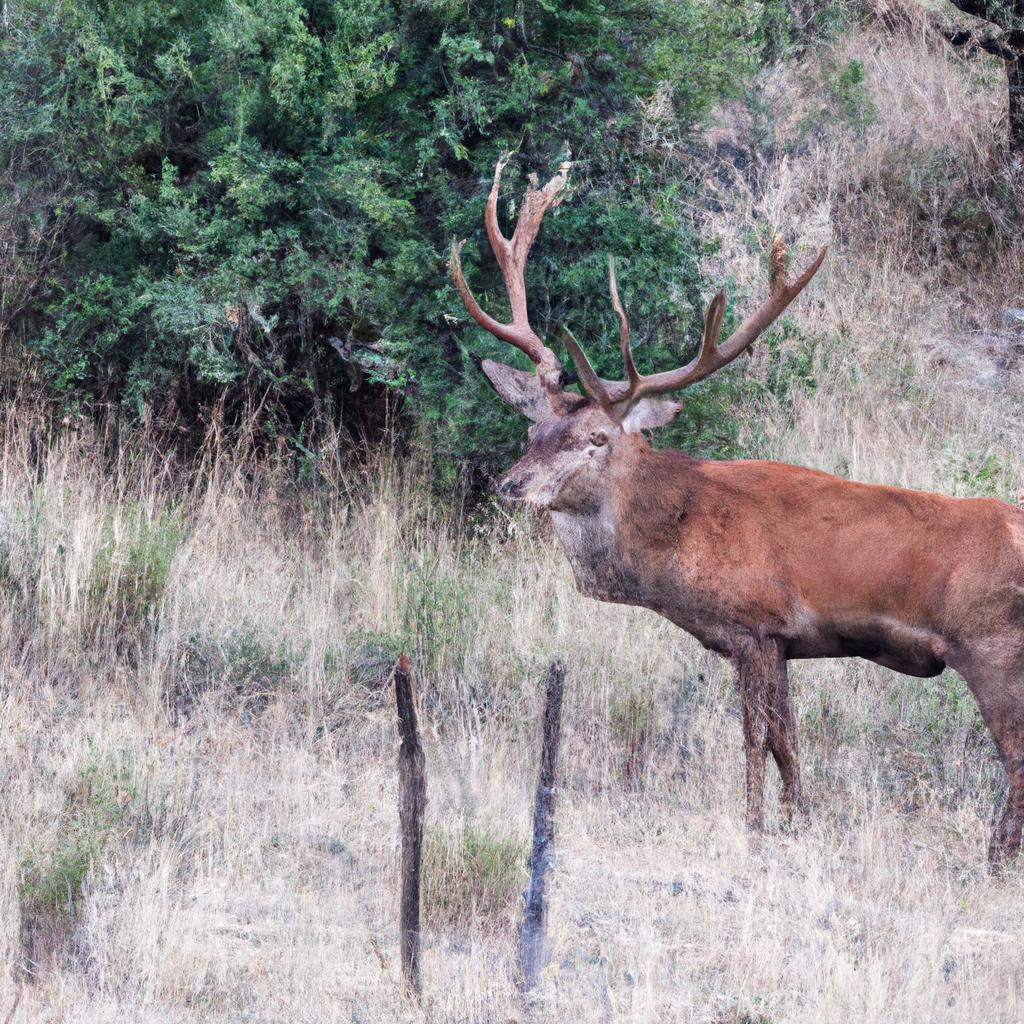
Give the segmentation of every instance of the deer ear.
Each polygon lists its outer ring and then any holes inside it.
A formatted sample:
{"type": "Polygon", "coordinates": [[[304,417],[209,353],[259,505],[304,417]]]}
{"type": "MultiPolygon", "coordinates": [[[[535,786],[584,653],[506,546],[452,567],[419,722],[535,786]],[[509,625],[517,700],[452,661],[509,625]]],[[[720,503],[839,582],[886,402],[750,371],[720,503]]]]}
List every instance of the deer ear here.
{"type": "Polygon", "coordinates": [[[622,421],[622,429],[628,433],[635,433],[645,430],[654,429],[667,424],[673,420],[683,408],[683,403],[678,401],[645,398],[637,402],[622,421]]]}
{"type": "Polygon", "coordinates": [[[535,373],[521,371],[491,359],[483,359],[478,364],[501,399],[534,422],[542,421],[552,415],[552,409],[535,373]]]}

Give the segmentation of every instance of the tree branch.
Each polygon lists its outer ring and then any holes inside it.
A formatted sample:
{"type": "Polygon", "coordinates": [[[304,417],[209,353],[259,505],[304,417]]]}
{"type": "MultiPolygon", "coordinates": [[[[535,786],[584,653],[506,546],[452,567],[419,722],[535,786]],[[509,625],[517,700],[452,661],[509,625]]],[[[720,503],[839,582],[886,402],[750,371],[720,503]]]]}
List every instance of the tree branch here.
{"type": "Polygon", "coordinates": [[[1024,21],[1024,4],[1019,0],[1010,3],[1005,0],[949,0],[952,5],[963,12],[972,16],[991,23],[1002,29],[1008,30],[1017,27],[1014,22],[1024,21]]]}
{"type": "Polygon", "coordinates": [[[951,29],[939,28],[941,33],[951,45],[959,49],[969,50],[976,47],[988,53],[1006,60],[1015,60],[1019,53],[1013,48],[1007,45],[999,38],[974,32],[968,29],[951,29]]]}

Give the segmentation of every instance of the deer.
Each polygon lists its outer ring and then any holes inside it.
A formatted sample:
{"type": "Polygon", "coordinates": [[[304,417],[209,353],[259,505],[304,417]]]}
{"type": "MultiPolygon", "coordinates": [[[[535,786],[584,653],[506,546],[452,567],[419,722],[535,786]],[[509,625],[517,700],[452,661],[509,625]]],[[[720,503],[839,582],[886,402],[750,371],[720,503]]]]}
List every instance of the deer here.
{"type": "Polygon", "coordinates": [[[778,318],[814,277],[827,254],[824,248],[799,276],[789,279],[785,246],[777,234],[771,248],[769,295],[724,342],[720,340],[727,295],[720,289],[707,307],[699,352],[681,367],[642,376],[633,359],[628,318],[619,296],[614,262],[609,260],[609,292],[617,319],[625,380],[600,379],[570,330],[561,331],[583,393],[570,390],[562,363],[530,324],[524,272],[545,212],[561,203],[572,164],[567,159],[543,188],[532,174],[510,239],[499,227],[498,198],[506,156],[498,161],[485,208],[485,227],[505,284],[512,320],[503,324],[480,308],[460,265],[463,242],[453,243],[448,268],[468,315],[487,332],[522,352],[535,366],[532,373],[486,358],[478,364],[499,397],[531,421],[525,452],[496,485],[500,498],[546,512],[581,593],[593,599],[651,609],[733,664],[740,697],[746,768],[746,824],[763,831],[765,771],[770,753],[781,777],[780,808],[788,826],[806,817],[787,662],[800,659],[860,658],[910,676],[928,678],[952,668],[966,680],[998,749],[1008,777],[1006,805],[993,824],[987,858],[994,874],[1019,852],[1024,822],[1024,511],[993,498],[965,498],[848,480],[821,471],[769,461],[699,459],[676,449],[652,447],[646,434],[674,420],[684,406],[674,395],[735,361],[778,318]]]}

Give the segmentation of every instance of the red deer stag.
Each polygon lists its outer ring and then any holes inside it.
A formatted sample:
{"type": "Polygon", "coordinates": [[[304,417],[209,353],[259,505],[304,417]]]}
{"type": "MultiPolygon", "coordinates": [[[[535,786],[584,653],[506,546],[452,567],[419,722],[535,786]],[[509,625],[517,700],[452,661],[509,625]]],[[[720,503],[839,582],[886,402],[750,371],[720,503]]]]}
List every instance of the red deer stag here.
{"type": "Polygon", "coordinates": [[[462,276],[459,245],[453,246],[450,272],[469,314],[487,331],[520,349],[537,367],[533,375],[487,359],[480,365],[501,398],[532,420],[526,452],[498,485],[502,497],[547,510],[581,592],[599,600],[643,606],[656,611],[735,664],[742,701],[746,762],[746,817],[751,827],[762,827],[764,770],[769,751],[780,769],[787,817],[800,805],[801,794],[794,715],[788,688],[787,661],[807,658],[860,657],[912,676],[933,677],[949,665],[966,678],[1004,759],[1009,785],[1006,807],[992,834],[988,858],[995,869],[1019,849],[1024,818],[1024,512],[994,499],[965,499],[849,481],[813,470],[765,461],[709,461],[650,447],[642,432],[671,422],[683,405],[656,397],[700,381],[739,356],[783,312],[820,268],[824,250],[796,280],[787,280],[781,239],[773,245],[770,295],[725,342],[718,341],[726,302],[722,290],[709,303],[699,355],[681,368],[644,376],[636,370],[629,344],[629,327],[610,265],[611,302],[619,320],[625,382],[600,380],[570,333],[564,339],[587,397],[564,390],[562,366],[529,323],[523,268],[545,212],[559,202],[567,180],[568,163],[540,190],[531,179],[511,240],[499,230],[497,206],[503,161],[499,161],[486,207],[486,228],[511,301],[511,323],[499,323],[480,308],[462,276]]]}

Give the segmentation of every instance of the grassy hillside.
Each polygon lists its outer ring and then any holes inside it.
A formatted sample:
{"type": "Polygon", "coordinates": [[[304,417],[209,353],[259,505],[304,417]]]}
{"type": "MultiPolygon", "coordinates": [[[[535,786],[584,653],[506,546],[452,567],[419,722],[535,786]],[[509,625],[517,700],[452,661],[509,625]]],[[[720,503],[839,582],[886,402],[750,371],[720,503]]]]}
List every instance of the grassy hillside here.
{"type": "MultiPolygon", "coordinates": [[[[542,522],[435,497],[419,460],[378,455],[362,470],[343,465],[330,438],[323,438],[298,485],[288,455],[252,463],[212,438],[196,473],[185,479],[157,440],[140,436],[114,457],[88,427],[55,433],[26,399],[9,407],[0,429],[0,845],[0,1019],[8,1021],[280,1022],[503,1021],[528,1019],[512,982],[513,930],[521,902],[543,670],[556,655],[569,665],[552,928],[555,956],[529,1020],[781,1022],[1018,1021],[1024,1012],[1024,870],[993,882],[983,857],[999,769],[972,700],[956,676],[914,681],[861,662],[796,663],[792,671],[811,820],[803,831],[752,836],[743,827],[743,763],[738,705],[727,666],[653,613],[583,599],[542,522]],[[386,677],[400,649],[415,658],[429,770],[424,1007],[404,1001],[397,968],[396,734],[386,677]]],[[[738,450],[873,481],[1015,500],[1024,483],[1024,338],[1005,326],[1003,310],[1024,306],[1020,170],[1003,162],[998,145],[1004,91],[997,66],[960,60],[914,12],[894,8],[759,78],[744,101],[721,107],[688,166],[701,174],[700,230],[717,243],[703,271],[748,297],[762,289],[768,228],[785,225],[804,254],[829,241],[830,257],[775,344],[759,347],[741,371],[749,386],[728,409],[738,450]]],[[[647,139],[678,160],[672,137],[647,139]]]]}

